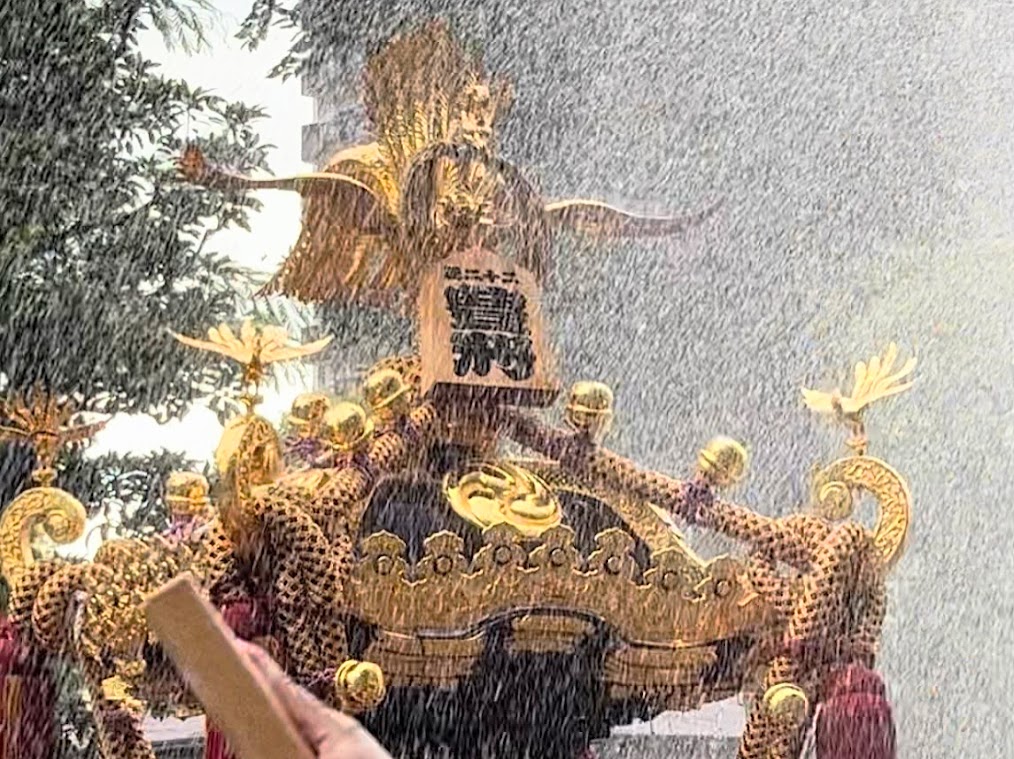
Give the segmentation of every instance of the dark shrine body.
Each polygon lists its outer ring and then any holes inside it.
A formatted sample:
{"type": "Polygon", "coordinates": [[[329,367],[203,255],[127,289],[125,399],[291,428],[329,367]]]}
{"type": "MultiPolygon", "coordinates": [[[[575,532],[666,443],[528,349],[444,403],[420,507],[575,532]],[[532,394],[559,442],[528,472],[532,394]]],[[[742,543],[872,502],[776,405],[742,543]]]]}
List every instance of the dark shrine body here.
{"type": "MultiPolygon", "coordinates": [[[[457,679],[455,688],[393,687],[380,706],[362,717],[365,725],[398,757],[540,757],[564,759],[586,756],[591,742],[608,736],[612,727],[655,716],[658,707],[638,696],[617,700],[608,697],[604,674],[607,653],[624,645],[621,637],[604,619],[546,597],[542,602],[506,610],[469,629],[433,631],[441,638],[482,638],[468,674],[457,679]],[[555,650],[529,650],[515,644],[517,623],[540,617],[553,618],[580,631],[555,650]]],[[[458,536],[465,561],[472,562],[484,545],[482,529],[449,509],[443,482],[482,460],[484,451],[471,445],[439,442],[429,448],[424,467],[407,477],[389,477],[379,482],[360,521],[359,540],[383,532],[398,536],[405,544],[404,559],[411,567],[425,558],[425,539],[443,532],[458,536]]],[[[596,536],[608,529],[622,530],[630,538],[637,583],[651,567],[651,548],[637,536],[607,502],[576,487],[555,489],[564,524],[573,531],[573,547],[585,558],[596,550],[596,536]]],[[[752,641],[734,638],[715,642],[716,657],[712,666],[700,673],[702,688],[721,690],[740,677],[740,662],[752,641]]],[[[377,631],[354,620],[350,627],[350,655],[363,659],[377,631]]],[[[538,537],[521,543],[527,551],[540,545],[538,537]]]]}

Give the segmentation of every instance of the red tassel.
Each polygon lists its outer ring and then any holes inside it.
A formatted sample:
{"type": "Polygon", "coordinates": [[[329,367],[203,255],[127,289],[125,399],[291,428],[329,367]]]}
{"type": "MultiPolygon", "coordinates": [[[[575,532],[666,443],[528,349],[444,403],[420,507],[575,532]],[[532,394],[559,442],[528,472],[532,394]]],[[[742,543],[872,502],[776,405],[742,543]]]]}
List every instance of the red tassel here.
{"type": "Polygon", "coordinates": [[[56,737],[53,724],[56,696],[54,684],[45,669],[45,656],[19,642],[17,633],[6,618],[0,615],[0,756],[4,759],[46,759],[53,755],[56,737]]]}
{"type": "Polygon", "coordinates": [[[259,598],[245,598],[224,604],[220,611],[225,621],[240,639],[248,640],[266,633],[270,625],[270,614],[266,600],[259,598]]]}
{"type": "Polygon", "coordinates": [[[223,734],[206,719],[205,759],[235,759],[230,750],[223,734]]]}
{"type": "Polygon", "coordinates": [[[851,664],[832,671],[827,686],[827,695],[818,712],[816,723],[816,754],[818,759],[896,759],[896,737],[891,708],[887,698],[885,685],[878,673],[859,664],[851,664]]]}
{"type": "MultiPolygon", "coordinates": [[[[220,610],[225,621],[239,638],[249,640],[266,633],[270,626],[270,609],[265,598],[245,598],[224,604],[220,610]]],[[[205,759],[235,759],[223,734],[206,717],[205,736],[205,759]]]]}

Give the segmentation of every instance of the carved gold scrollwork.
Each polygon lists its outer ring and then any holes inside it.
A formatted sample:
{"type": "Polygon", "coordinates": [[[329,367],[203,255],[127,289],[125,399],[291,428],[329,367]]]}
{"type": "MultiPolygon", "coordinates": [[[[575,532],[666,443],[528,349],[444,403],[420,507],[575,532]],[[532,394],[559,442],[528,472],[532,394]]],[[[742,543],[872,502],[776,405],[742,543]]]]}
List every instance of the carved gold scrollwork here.
{"type": "Polygon", "coordinates": [[[502,614],[523,611],[582,615],[601,619],[627,641],[664,646],[700,645],[768,625],[770,610],[749,584],[741,581],[743,565],[723,557],[704,564],[675,547],[652,554],[652,565],[640,580],[632,554],[633,538],[615,527],[596,536],[596,548],[586,560],[574,545],[574,532],[564,525],[544,532],[540,545],[526,553],[520,535],[505,524],[484,531],[485,543],[470,563],[462,553],[463,541],[452,533],[439,533],[426,540],[424,556],[415,567],[405,564],[405,543],[391,533],[379,533],[364,539],[351,590],[351,608],[362,620],[397,635],[450,635],[475,628],[502,614]]]}
{"type": "Polygon", "coordinates": [[[384,531],[367,537],[362,542],[362,558],[360,566],[365,574],[381,577],[403,578],[407,577],[408,565],[405,559],[406,545],[403,540],[391,533],[384,531]]]}
{"type": "Polygon", "coordinates": [[[420,580],[463,574],[467,569],[468,563],[462,553],[464,542],[460,536],[449,532],[441,532],[428,537],[424,542],[424,550],[425,554],[416,567],[416,578],[420,580]]]}
{"type": "Polygon", "coordinates": [[[82,504],[70,494],[60,489],[51,487],[37,487],[24,492],[11,502],[0,517],[0,567],[10,584],[17,583],[23,574],[34,562],[32,547],[32,534],[36,526],[41,526],[49,537],[58,544],[68,544],[80,538],[85,531],[86,513],[82,504]]]}
{"type": "Polygon", "coordinates": [[[634,542],[630,535],[618,528],[612,528],[596,535],[596,549],[589,558],[588,563],[589,570],[600,575],[610,576],[633,582],[637,570],[637,566],[632,554],[634,542]]]}
{"type": "Polygon", "coordinates": [[[906,544],[911,521],[911,495],[906,481],[896,470],[882,460],[868,456],[855,456],[837,460],[818,473],[813,484],[817,511],[828,519],[837,520],[849,518],[855,509],[854,492],[864,490],[872,494],[878,502],[878,518],[874,533],[874,542],[888,567],[892,567],[902,555],[906,544]]]}
{"type": "Polygon", "coordinates": [[[560,524],[562,517],[560,505],[547,484],[535,474],[516,464],[508,462],[483,463],[456,479],[450,475],[445,476],[443,489],[450,505],[459,516],[482,529],[501,523],[509,524],[527,537],[535,538],[560,524]]]}

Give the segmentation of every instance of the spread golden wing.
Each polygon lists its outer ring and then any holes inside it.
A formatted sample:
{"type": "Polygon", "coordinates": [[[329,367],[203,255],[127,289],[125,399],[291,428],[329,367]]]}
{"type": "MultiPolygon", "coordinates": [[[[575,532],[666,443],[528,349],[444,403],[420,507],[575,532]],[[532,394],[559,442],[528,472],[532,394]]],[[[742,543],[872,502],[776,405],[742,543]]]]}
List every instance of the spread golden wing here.
{"type": "Polygon", "coordinates": [[[275,275],[262,290],[263,294],[280,293],[308,302],[323,302],[336,299],[348,302],[358,302],[368,305],[386,305],[397,294],[390,291],[392,284],[386,276],[396,255],[399,236],[396,230],[381,234],[369,234],[336,220],[328,204],[307,202],[302,228],[296,244],[275,275]]]}
{"type": "Polygon", "coordinates": [[[571,229],[588,235],[607,238],[635,238],[662,237],[680,234],[710,218],[720,207],[722,203],[716,203],[697,213],[671,217],[655,217],[633,214],[598,201],[574,199],[549,203],[545,208],[546,219],[555,226],[571,229]]]}
{"type": "MultiPolygon", "coordinates": [[[[320,208],[314,216],[320,216],[320,210],[326,212],[331,222],[355,229],[365,234],[380,234],[396,223],[391,217],[383,198],[377,194],[380,189],[354,177],[331,171],[315,172],[286,177],[252,178],[208,164],[197,146],[187,146],[178,164],[181,175],[188,181],[211,188],[249,190],[273,189],[297,192],[305,198],[308,204],[320,208]]],[[[363,177],[367,177],[367,171],[361,171],[363,177]]]]}

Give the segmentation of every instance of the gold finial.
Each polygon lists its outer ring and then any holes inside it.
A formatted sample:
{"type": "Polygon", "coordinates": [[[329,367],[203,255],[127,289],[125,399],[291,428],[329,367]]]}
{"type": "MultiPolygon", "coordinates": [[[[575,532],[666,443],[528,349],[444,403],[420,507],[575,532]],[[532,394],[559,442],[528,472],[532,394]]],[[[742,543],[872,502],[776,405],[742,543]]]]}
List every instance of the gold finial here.
{"type": "Polygon", "coordinates": [[[793,683],[783,682],[774,685],[767,689],[763,697],[763,702],[767,711],[778,719],[784,719],[794,724],[802,724],[808,715],[810,707],[809,700],[804,691],[793,683]]]}
{"type": "Polygon", "coordinates": [[[210,506],[209,491],[209,484],[206,478],[198,473],[183,471],[174,471],[169,474],[165,482],[165,500],[172,517],[189,517],[196,516],[206,513],[210,506]]]}
{"type": "Polygon", "coordinates": [[[332,340],[331,336],[303,345],[290,345],[287,331],[283,327],[267,326],[259,329],[254,326],[252,318],[243,321],[238,338],[229,325],[224,323],[209,329],[208,340],[201,340],[170,332],[178,341],[188,346],[220,354],[237,361],[244,366],[243,378],[247,388],[241,399],[247,407],[248,413],[252,414],[254,407],[260,402],[259,389],[267,364],[305,357],[322,351],[332,340]]]}
{"type": "Polygon", "coordinates": [[[312,392],[298,395],[294,400],[286,421],[293,427],[297,429],[300,435],[304,437],[316,437],[321,433],[325,415],[330,405],[330,400],[326,394],[312,392]]]}
{"type": "Polygon", "coordinates": [[[746,448],[739,442],[727,437],[716,437],[709,442],[706,447],[699,452],[697,461],[698,471],[713,485],[717,487],[725,487],[730,486],[742,480],[746,473],[748,464],[748,454],[746,448]]]}
{"type": "Polygon", "coordinates": [[[365,380],[363,388],[364,401],[373,416],[382,423],[387,424],[409,413],[412,396],[412,389],[400,372],[388,367],[372,371],[365,380]]]}
{"type": "Polygon", "coordinates": [[[386,694],[386,685],[384,676],[380,667],[373,662],[347,660],[338,668],[334,680],[335,687],[341,701],[352,711],[356,713],[370,710],[380,704],[386,694]]]}
{"type": "Polygon", "coordinates": [[[846,443],[859,455],[865,455],[868,442],[862,417],[863,413],[872,403],[908,391],[914,380],[908,379],[916,367],[916,357],[911,357],[895,372],[894,365],[898,355],[898,344],[891,342],[882,356],[876,355],[867,362],[861,361],[855,364],[853,386],[850,396],[843,396],[838,388],[829,393],[802,388],[804,403],[811,409],[819,413],[833,416],[850,428],[851,436],[846,443]]]}
{"type": "Polygon", "coordinates": [[[373,424],[366,412],[360,405],[352,402],[338,402],[324,416],[324,425],[328,432],[332,444],[338,451],[343,453],[354,452],[362,449],[369,440],[373,432],[373,424]]]}
{"type": "Polygon", "coordinates": [[[612,390],[604,383],[593,381],[579,381],[572,385],[567,405],[565,409],[565,421],[574,429],[596,443],[601,442],[609,431],[614,415],[614,399],[612,390]]]}
{"type": "Polygon", "coordinates": [[[0,401],[0,418],[5,423],[0,426],[0,442],[20,442],[28,444],[34,449],[37,461],[36,467],[32,474],[34,483],[43,486],[51,486],[55,477],[54,462],[61,448],[68,444],[83,441],[90,438],[105,425],[105,421],[88,424],[75,424],[71,421],[76,412],[75,404],[69,399],[60,398],[37,386],[26,394],[15,395],[10,401],[0,401]]]}

